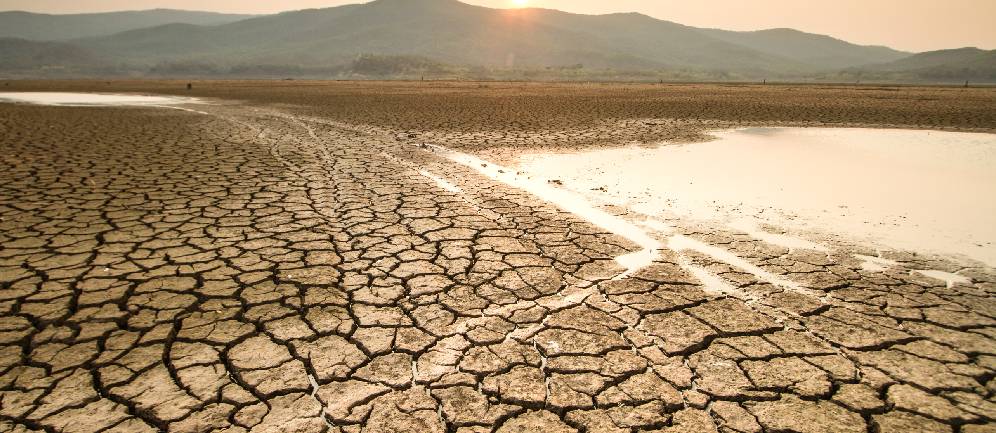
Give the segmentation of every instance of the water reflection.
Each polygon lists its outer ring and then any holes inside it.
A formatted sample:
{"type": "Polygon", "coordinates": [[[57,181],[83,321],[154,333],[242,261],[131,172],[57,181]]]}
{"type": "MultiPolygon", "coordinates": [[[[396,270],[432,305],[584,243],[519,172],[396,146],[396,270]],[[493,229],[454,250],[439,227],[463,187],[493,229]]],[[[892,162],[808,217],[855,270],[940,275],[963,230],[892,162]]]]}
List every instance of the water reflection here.
{"type": "Polygon", "coordinates": [[[0,92],[0,102],[26,103],[40,105],[75,106],[161,106],[165,105],[198,103],[201,101],[196,98],[168,96],[156,96],[120,94],[87,93],[69,92],[0,92]]]}
{"type": "Polygon", "coordinates": [[[564,187],[598,201],[607,202],[654,217],[672,217],[722,221],[738,226],[767,223],[791,229],[824,231],[899,248],[965,255],[996,266],[996,135],[910,130],[803,128],[753,128],[716,133],[717,141],[650,148],[619,148],[567,154],[538,154],[522,157],[519,169],[530,175],[561,181],[564,187]]]}

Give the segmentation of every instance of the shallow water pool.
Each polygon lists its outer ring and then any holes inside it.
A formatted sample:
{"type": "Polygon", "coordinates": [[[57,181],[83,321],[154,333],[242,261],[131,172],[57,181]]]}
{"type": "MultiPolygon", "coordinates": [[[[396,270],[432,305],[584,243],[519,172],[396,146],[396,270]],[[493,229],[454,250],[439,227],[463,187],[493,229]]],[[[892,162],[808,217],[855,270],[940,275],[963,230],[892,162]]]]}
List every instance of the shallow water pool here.
{"type": "Polygon", "coordinates": [[[964,255],[996,266],[996,134],[961,133],[913,130],[809,128],[751,128],[715,133],[716,141],[654,147],[632,147],[563,154],[550,153],[526,155],[520,159],[519,169],[530,175],[559,180],[564,186],[594,201],[612,203],[649,216],[725,221],[733,227],[767,222],[789,229],[830,233],[895,248],[964,255]]]}
{"type": "Polygon", "coordinates": [[[0,102],[26,103],[40,105],[75,106],[161,106],[165,105],[198,103],[201,101],[196,98],[168,96],[157,96],[122,94],[87,93],[73,92],[0,92],[0,102]]]}

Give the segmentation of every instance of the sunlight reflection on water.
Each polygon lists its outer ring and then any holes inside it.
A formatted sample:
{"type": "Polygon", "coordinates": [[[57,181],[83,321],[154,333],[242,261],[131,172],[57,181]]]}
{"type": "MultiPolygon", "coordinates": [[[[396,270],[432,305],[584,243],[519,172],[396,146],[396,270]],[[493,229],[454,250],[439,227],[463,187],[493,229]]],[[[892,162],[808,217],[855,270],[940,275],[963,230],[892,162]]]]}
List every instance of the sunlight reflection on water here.
{"type": "Polygon", "coordinates": [[[996,266],[996,134],[961,133],[913,130],[805,128],[752,128],[719,132],[715,141],[687,144],[607,149],[584,152],[535,154],[522,157],[518,169],[532,176],[558,180],[570,189],[593,200],[614,204],[653,217],[672,217],[723,221],[736,227],[767,223],[791,229],[828,232],[899,248],[965,255],[996,266]]]}
{"type": "Polygon", "coordinates": [[[201,101],[196,98],[168,96],[156,96],[121,94],[84,93],[66,92],[0,92],[0,102],[10,102],[43,105],[72,106],[158,106],[174,104],[181,104],[200,103],[201,101]]]}

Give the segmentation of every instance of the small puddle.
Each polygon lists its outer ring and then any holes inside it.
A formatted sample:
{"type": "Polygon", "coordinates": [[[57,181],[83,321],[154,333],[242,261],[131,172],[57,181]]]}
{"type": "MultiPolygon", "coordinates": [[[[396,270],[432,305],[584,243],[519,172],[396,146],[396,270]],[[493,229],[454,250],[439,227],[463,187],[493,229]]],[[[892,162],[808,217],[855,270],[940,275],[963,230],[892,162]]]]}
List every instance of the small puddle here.
{"type": "Polygon", "coordinates": [[[545,153],[522,156],[518,169],[535,179],[550,179],[591,200],[611,204],[663,220],[672,218],[721,222],[770,243],[794,249],[827,250],[818,243],[758,229],[767,223],[794,232],[823,233],[894,248],[966,256],[996,267],[996,134],[907,130],[807,128],[751,128],[715,133],[717,140],[701,143],[608,149],[571,153],[545,153]]]}
{"type": "Polygon", "coordinates": [[[425,169],[422,169],[417,172],[422,176],[431,180],[438,186],[444,190],[449,192],[458,194],[463,192],[460,188],[446,180],[425,169]]]}
{"type": "Polygon", "coordinates": [[[40,105],[69,106],[163,106],[178,104],[188,104],[203,103],[200,99],[185,97],[118,94],[71,92],[0,92],[0,102],[22,103],[40,105]]]}
{"type": "Polygon", "coordinates": [[[972,280],[967,277],[953,273],[937,270],[915,270],[910,272],[913,274],[919,274],[929,278],[945,282],[947,287],[951,288],[958,284],[970,284],[972,280]]]}
{"type": "Polygon", "coordinates": [[[683,235],[674,235],[669,238],[668,247],[676,251],[694,251],[708,256],[719,261],[738,268],[753,275],[758,279],[795,292],[819,298],[821,295],[794,282],[765,270],[743,258],[725,249],[702,242],[683,235]]]}
{"type": "Polygon", "coordinates": [[[870,256],[858,254],[854,254],[853,256],[862,261],[860,267],[866,271],[875,272],[883,272],[891,268],[897,267],[899,263],[894,261],[874,256],[870,256]]]}
{"type": "Polygon", "coordinates": [[[734,296],[743,299],[748,299],[750,296],[743,291],[735,288],[725,280],[706,269],[692,264],[688,258],[684,256],[678,256],[679,265],[699,280],[702,285],[703,290],[707,293],[715,295],[725,295],[734,296]]]}

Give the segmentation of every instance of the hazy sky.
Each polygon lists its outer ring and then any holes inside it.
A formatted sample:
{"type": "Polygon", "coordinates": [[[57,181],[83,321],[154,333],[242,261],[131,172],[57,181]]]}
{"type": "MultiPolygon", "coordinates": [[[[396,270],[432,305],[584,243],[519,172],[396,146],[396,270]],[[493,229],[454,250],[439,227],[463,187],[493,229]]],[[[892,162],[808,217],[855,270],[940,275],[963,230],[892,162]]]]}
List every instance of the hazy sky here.
{"type": "MultiPolygon", "coordinates": [[[[551,8],[580,13],[638,12],[688,25],[736,30],[753,30],[778,27],[790,27],[810,32],[826,34],[857,43],[886,45],[899,49],[918,51],[969,46],[996,49],[996,0],[464,0],[469,3],[493,7],[513,7],[517,2],[527,1],[530,6],[551,8]]],[[[157,8],[168,8],[250,13],[269,13],[296,9],[325,7],[361,2],[365,0],[297,0],[275,1],[227,0],[0,0],[0,10],[24,10],[53,13],[69,13],[157,8]]]]}

